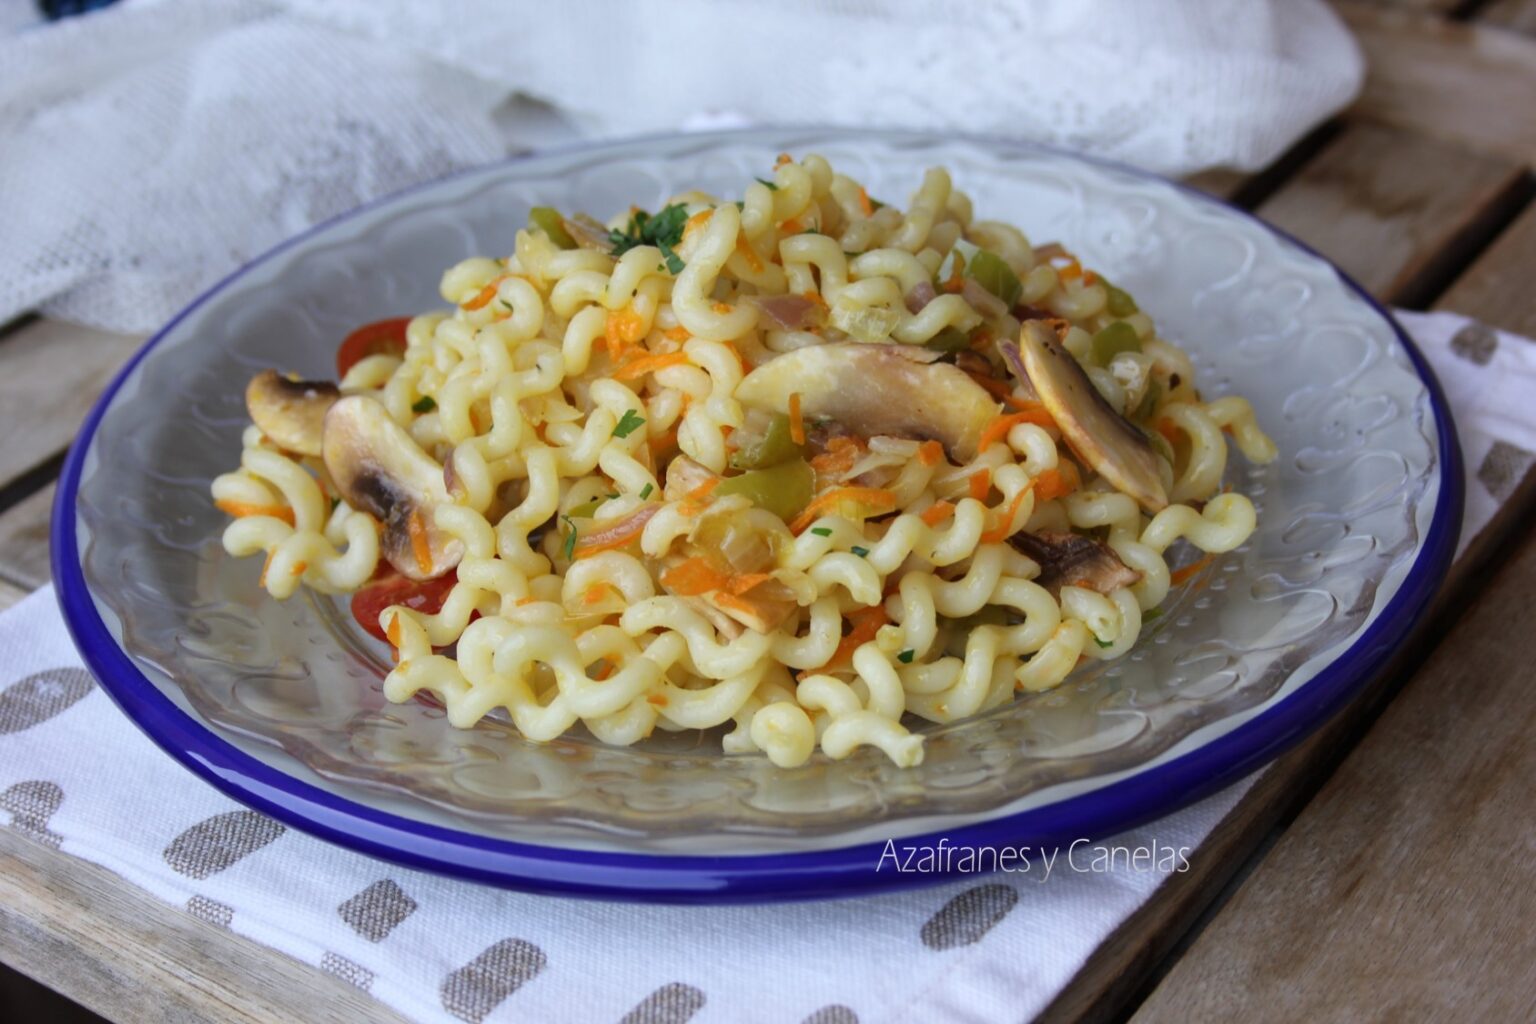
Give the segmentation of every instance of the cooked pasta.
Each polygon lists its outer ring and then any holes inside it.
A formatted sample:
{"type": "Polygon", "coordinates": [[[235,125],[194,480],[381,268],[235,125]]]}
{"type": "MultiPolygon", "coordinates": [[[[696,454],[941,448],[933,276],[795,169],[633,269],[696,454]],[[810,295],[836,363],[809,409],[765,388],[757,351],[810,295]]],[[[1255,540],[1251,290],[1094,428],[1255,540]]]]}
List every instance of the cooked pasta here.
{"type": "Polygon", "coordinates": [[[928,171],[905,211],[879,202],[820,157],[783,158],[735,202],[687,192],[653,215],[632,209],[607,224],[538,207],[507,258],[466,258],[441,278],[448,311],[370,325],[349,336],[338,355],[339,385],[266,373],[251,382],[240,467],[213,481],[215,503],[233,517],[222,538],[231,555],[265,555],[262,586],[280,600],[303,584],[325,593],[351,593],[360,622],[391,645],[397,662],[383,684],[391,701],[430,694],[459,728],[500,710],[531,740],[548,742],[580,724],[605,743],[632,744],[659,730],[723,730],[725,753],[761,752],[783,767],[872,745],[903,767],[923,759],[916,719],[947,723],[1060,684],[1081,662],[1123,656],[1174,584],[1168,556],[1181,540],[1205,552],[1230,552],[1256,527],[1252,502],[1222,488],[1229,442],[1254,463],[1277,454],[1242,397],[1202,398],[1190,363],[1128,296],[1057,244],[1035,246],[1016,226],[979,219],[943,169],[928,171]]]}

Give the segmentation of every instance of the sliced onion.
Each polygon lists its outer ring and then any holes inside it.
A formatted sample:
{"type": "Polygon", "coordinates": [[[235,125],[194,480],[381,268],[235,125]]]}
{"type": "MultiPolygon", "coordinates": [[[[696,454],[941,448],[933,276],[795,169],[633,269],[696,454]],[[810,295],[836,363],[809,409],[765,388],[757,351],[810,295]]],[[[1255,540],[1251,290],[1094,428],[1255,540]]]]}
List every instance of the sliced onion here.
{"type": "Polygon", "coordinates": [[[1000,299],[974,280],[967,278],[963,284],[961,295],[976,311],[985,317],[997,319],[1009,314],[1009,307],[1000,299]]]}
{"type": "Polygon", "coordinates": [[[594,218],[585,214],[579,214],[562,220],[567,232],[579,247],[607,252],[613,248],[608,229],[594,218]]]}
{"type": "Polygon", "coordinates": [[[765,319],[778,329],[795,331],[816,325],[820,318],[820,305],[804,296],[796,294],[750,296],[747,301],[759,309],[765,319]]]}
{"type": "Polygon", "coordinates": [[[923,308],[937,297],[937,290],[931,282],[925,280],[920,282],[909,291],[905,297],[905,302],[908,309],[914,315],[921,312],[923,308]]]}

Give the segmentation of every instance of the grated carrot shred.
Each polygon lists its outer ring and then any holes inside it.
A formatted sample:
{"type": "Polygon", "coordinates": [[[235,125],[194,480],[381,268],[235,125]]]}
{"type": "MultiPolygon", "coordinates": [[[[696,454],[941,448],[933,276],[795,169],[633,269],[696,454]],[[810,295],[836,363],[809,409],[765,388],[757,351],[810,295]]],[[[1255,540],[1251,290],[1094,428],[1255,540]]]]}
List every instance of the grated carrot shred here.
{"type": "Polygon", "coordinates": [[[761,258],[753,247],[744,236],[738,236],[737,249],[742,255],[751,271],[759,274],[764,268],[761,258]]]}
{"type": "Polygon", "coordinates": [[[623,364],[612,373],[612,379],[621,381],[638,378],[650,373],[669,367],[687,364],[689,360],[684,352],[673,352],[661,354],[641,356],[623,364]]]}
{"type": "Polygon", "coordinates": [[[944,460],[944,451],[942,446],[938,441],[930,440],[924,442],[919,448],[917,457],[920,464],[927,467],[935,466],[944,460]]]}
{"type": "Polygon", "coordinates": [[[734,595],[742,595],[746,594],[761,584],[773,578],[772,573],[753,573],[734,577],[727,586],[727,590],[734,595]]]}
{"type": "Polygon", "coordinates": [[[1024,500],[1031,493],[1032,487],[1025,487],[1020,490],[1011,501],[1006,511],[995,527],[981,534],[979,539],[981,543],[1002,543],[1013,532],[1012,525],[1024,500]]]}
{"type": "Polygon", "coordinates": [[[848,618],[852,628],[848,634],[842,638],[832,657],[821,669],[828,669],[850,665],[854,652],[864,644],[874,640],[880,628],[889,621],[882,603],[872,607],[864,608],[849,613],[848,618]]]}
{"type": "Polygon", "coordinates": [[[782,233],[787,235],[798,234],[804,230],[804,226],[798,216],[787,219],[779,224],[779,229],[782,233]]]}
{"type": "Polygon", "coordinates": [[[726,315],[734,311],[731,306],[724,302],[714,302],[711,307],[714,312],[721,315],[726,315]]]}
{"type": "Polygon", "coordinates": [[[432,554],[425,524],[419,509],[413,509],[407,522],[413,557],[419,570],[424,574],[429,574],[433,566],[432,554]]]}
{"type": "Polygon", "coordinates": [[[938,501],[922,513],[920,517],[925,524],[932,527],[951,518],[954,514],[956,506],[949,501],[938,501]]]}
{"type": "Polygon", "coordinates": [[[801,397],[799,392],[789,394],[788,403],[788,410],[790,437],[795,444],[802,445],[807,441],[801,409],[801,397]]]}
{"type": "Polygon", "coordinates": [[[854,502],[867,507],[866,515],[876,515],[893,510],[896,505],[896,497],[892,491],[880,488],[858,487],[842,487],[830,490],[818,496],[798,515],[790,526],[792,532],[798,534],[811,525],[824,510],[845,502],[854,502]]]}
{"type": "Polygon", "coordinates": [[[1013,413],[1001,414],[988,423],[982,432],[978,445],[979,450],[984,451],[993,444],[1004,440],[1013,426],[1023,423],[1029,423],[1048,428],[1056,426],[1054,421],[1042,403],[1030,403],[1030,407],[1013,413]]]}
{"type": "Polygon", "coordinates": [[[664,694],[651,694],[646,697],[646,701],[654,706],[663,707],[668,704],[668,697],[664,694]]]}
{"type": "Polygon", "coordinates": [[[600,603],[608,592],[614,589],[612,584],[605,581],[599,581],[586,588],[582,595],[582,605],[591,606],[600,603]]]}
{"type": "Polygon", "coordinates": [[[874,211],[870,198],[865,187],[861,185],[858,191],[858,201],[862,215],[866,218],[871,217],[874,211]]]}
{"type": "Polygon", "coordinates": [[[532,596],[528,596],[518,599],[515,603],[515,607],[521,607],[538,602],[538,598],[532,596]]]}
{"type": "Polygon", "coordinates": [[[465,311],[474,311],[484,307],[496,296],[500,284],[512,275],[503,274],[484,286],[479,293],[461,306],[465,311]]]}
{"type": "Polygon", "coordinates": [[[801,293],[803,298],[826,309],[829,308],[827,301],[817,290],[813,288],[801,293]]]}
{"type": "Polygon", "coordinates": [[[1208,554],[1197,561],[1172,572],[1169,577],[1170,585],[1175,586],[1181,585],[1210,565],[1215,558],[1215,554],[1208,554]]]}
{"type": "Polygon", "coordinates": [[[707,481],[687,492],[679,507],[679,511],[688,516],[698,515],[707,505],[707,499],[719,485],[721,479],[717,477],[707,481]]]}
{"type": "Polygon", "coordinates": [[[667,589],[681,596],[696,596],[713,591],[726,589],[730,583],[729,576],[713,568],[705,557],[697,556],[687,559],[661,573],[660,581],[667,589]]]}
{"type": "Polygon", "coordinates": [[[991,486],[991,471],[987,469],[980,469],[969,476],[969,492],[971,497],[979,501],[984,501],[991,486]]]}
{"type": "Polygon", "coordinates": [[[616,666],[614,662],[606,658],[600,661],[601,666],[593,677],[595,681],[603,681],[609,678],[615,672],[616,666]]]}
{"type": "Polygon", "coordinates": [[[258,585],[265,588],[267,576],[276,552],[276,548],[272,548],[267,554],[259,578],[258,585]]]}
{"type": "Polygon", "coordinates": [[[296,576],[301,576],[307,570],[308,566],[306,561],[300,560],[295,562],[291,570],[291,575],[296,576]]]}
{"type": "Polygon", "coordinates": [[[1158,432],[1171,444],[1176,444],[1178,440],[1179,430],[1177,426],[1172,419],[1163,416],[1155,425],[1158,432]]]}
{"type": "Polygon", "coordinates": [[[400,657],[400,644],[399,613],[390,616],[389,624],[386,630],[386,635],[392,647],[392,660],[398,662],[400,657]]]}
{"type": "Polygon", "coordinates": [[[685,224],[680,244],[686,244],[692,234],[702,229],[712,216],[714,211],[710,208],[699,212],[689,217],[685,224]]]}
{"type": "Polygon", "coordinates": [[[838,436],[830,439],[827,444],[828,450],[812,458],[810,463],[818,476],[833,476],[843,473],[852,468],[861,456],[865,447],[860,439],[847,436],[838,436]]]}
{"type": "Polygon", "coordinates": [[[693,336],[684,328],[680,326],[668,329],[663,332],[663,336],[669,340],[680,343],[688,341],[693,336]]]}
{"type": "Polygon", "coordinates": [[[792,162],[793,162],[793,159],[788,153],[782,152],[778,155],[775,165],[775,169],[776,169],[792,162]]]}
{"type": "Polygon", "coordinates": [[[294,509],[284,506],[272,506],[258,505],[226,499],[220,499],[214,502],[218,509],[235,518],[260,515],[278,518],[291,526],[295,524],[294,509]]]}

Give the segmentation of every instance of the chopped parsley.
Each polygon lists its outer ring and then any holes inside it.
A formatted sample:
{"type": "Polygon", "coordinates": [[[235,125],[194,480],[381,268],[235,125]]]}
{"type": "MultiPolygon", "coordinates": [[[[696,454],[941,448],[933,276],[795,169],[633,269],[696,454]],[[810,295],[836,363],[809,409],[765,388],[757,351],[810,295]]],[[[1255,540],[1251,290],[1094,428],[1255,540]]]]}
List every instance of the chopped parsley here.
{"type": "Polygon", "coordinates": [[[897,660],[905,664],[911,664],[915,656],[915,649],[907,649],[900,652],[897,656],[897,660]]]}
{"type": "Polygon", "coordinates": [[[573,519],[568,515],[562,515],[561,519],[569,525],[569,532],[566,536],[563,551],[566,560],[571,562],[574,558],[574,552],[578,537],[578,529],[573,519]]]}
{"type": "Polygon", "coordinates": [[[608,237],[612,247],[610,255],[619,256],[640,245],[653,245],[659,248],[679,245],[688,215],[686,207],[680,204],[671,204],[653,216],[644,211],[636,211],[631,217],[625,230],[611,230],[608,237]]]}
{"type": "Polygon", "coordinates": [[[503,306],[508,312],[513,312],[514,308],[511,303],[503,299],[498,300],[499,305],[503,306]]]}
{"type": "Polygon", "coordinates": [[[620,421],[613,429],[613,436],[624,439],[645,423],[645,419],[639,416],[633,409],[626,411],[620,421]]]}
{"type": "Polygon", "coordinates": [[[427,413],[433,411],[436,407],[436,402],[431,396],[423,396],[414,403],[411,407],[412,411],[419,414],[427,413]]]}
{"type": "Polygon", "coordinates": [[[657,245],[664,257],[666,269],[674,275],[681,273],[685,266],[684,261],[678,256],[667,242],[658,240],[657,245]]]}
{"type": "Polygon", "coordinates": [[[331,498],[330,511],[334,513],[341,503],[341,499],[339,497],[331,498]]]}
{"type": "Polygon", "coordinates": [[[1107,642],[1102,640],[1095,636],[1094,640],[1098,647],[1102,649],[1113,647],[1113,642],[1107,642]]]}
{"type": "Polygon", "coordinates": [[[761,178],[760,177],[755,179],[757,181],[767,187],[771,191],[777,191],[778,187],[775,183],[761,178]]]}
{"type": "Polygon", "coordinates": [[[829,537],[833,534],[831,528],[823,527],[815,527],[810,532],[816,535],[824,537],[829,537]]]}
{"type": "Polygon", "coordinates": [[[876,211],[885,207],[887,204],[877,199],[871,198],[869,199],[872,210],[876,211]]]}
{"type": "Polygon", "coordinates": [[[866,558],[869,553],[869,549],[861,546],[852,546],[850,549],[852,553],[862,558],[866,558]]]}
{"type": "Polygon", "coordinates": [[[654,492],[654,486],[648,482],[639,494],[639,496],[642,500],[647,498],[654,492]]]}

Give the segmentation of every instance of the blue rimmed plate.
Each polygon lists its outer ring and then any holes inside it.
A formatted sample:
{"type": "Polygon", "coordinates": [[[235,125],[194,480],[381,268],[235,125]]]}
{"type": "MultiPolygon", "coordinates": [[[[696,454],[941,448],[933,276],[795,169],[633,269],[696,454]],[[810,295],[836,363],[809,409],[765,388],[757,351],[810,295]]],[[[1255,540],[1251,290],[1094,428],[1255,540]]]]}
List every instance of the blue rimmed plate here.
{"type": "Polygon", "coordinates": [[[1448,566],[1460,524],[1461,477],[1453,427],[1432,373],[1387,313],[1327,261],[1243,213],[1153,177],[1038,147],[911,133],[787,129],[640,139],[549,153],[474,170],[369,205],[284,244],[215,286],[156,335],[115,380],[87,421],[63,471],[54,523],[54,567],[62,608],[87,663],[128,715],[170,754],[236,799],[328,840],[418,868],[529,890],[644,899],[744,901],[843,895],[943,879],[875,871],[885,840],[1044,845],[1106,835],[1173,811],[1264,763],[1321,723],[1360,687],[1421,613],[1448,566]],[[382,698],[383,652],[353,628],[342,604],[312,595],[274,603],[255,585],[260,566],[225,555],[207,484],[238,461],[245,381],[268,366],[326,377],[337,339],[358,323],[435,308],[441,270],[469,254],[505,254],[532,204],[606,214],[693,187],[731,196],[782,152],[820,152],[882,196],[904,199],[929,165],[945,164],[982,216],[1019,223],[1034,240],[1058,239],[1135,294],[1165,335],[1191,351],[1206,394],[1245,394],[1283,453],[1270,467],[1232,466],[1228,478],[1260,507],[1257,533],[1175,597],[1129,657],[1076,674],[1060,689],[929,731],[924,765],[898,770],[873,751],[784,771],[757,757],[723,757],[711,737],[673,735],[619,749],[580,736],[536,746],[497,721],[459,732],[425,704],[392,705],[382,698]]]}

